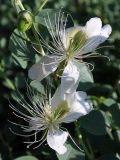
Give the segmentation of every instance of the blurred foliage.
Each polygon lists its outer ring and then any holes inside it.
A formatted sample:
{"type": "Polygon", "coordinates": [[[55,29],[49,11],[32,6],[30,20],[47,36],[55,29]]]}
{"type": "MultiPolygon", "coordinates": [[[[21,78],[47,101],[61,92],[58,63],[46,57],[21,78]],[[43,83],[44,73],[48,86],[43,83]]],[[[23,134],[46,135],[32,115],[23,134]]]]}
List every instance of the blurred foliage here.
{"type": "MultiPolygon", "coordinates": [[[[93,102],[95,110],[88,115],[81,118],[78,123],[81,129],[81,133],[85,142],[89,149],[92,148],[96,160],[120,160],[120,91],[120,21],[120,0],[54,0],[50,0],[44,8],[52,8],[59,9],[62,7],[66,9],[70,13],[74,19],[76,24],[80,24],[84,25],[89,18],[97,16],[101,18],[104,24],[108,23],[112,26],[113,30],[112,34],[107,42],[102,45],[106,46],[97,50],[102,54],[110,57],[110,61],[104,58],[93,58],[86,61],[90,62],[95,65],[95,69],[93,71],[93,75],[95,83],[94,85],[90,79],[90,77],[86,77],[90,80],[85,82],[86,76],[85,74],[80,84],[78,89],[87,91],[90,97],[93,102]]],[[[17,51],[12,54],[8,48],[10,36],[17,25],[17,15],[9,0],[1,0],[0,3],[0,85],[0,153],[0,160],[12,160],[16,158],[16,160],[25,160],[29,159],[33,160],[38,158],[40,160],[56,160],[57,158],[61,160],[70,160],[85,159],[85,155],[77,150],[75,146],[68,144],[72,156],[70,155],[65,159],[66,155],[62,156],[58,156],[45,145],[35,150],[28,150],[24,144],[23,145],[24,138],[14,135],[9,131],[9,126],[8,119],[12,119],[16,121],[15,117],[12,116],[12,112],[9,107],[9,101],[15,100],[15,93],[16,87],[23,92],[26,92],[25,85],[25,79],[27,79],[27,70],[31,64],[35,62],[38,55],[35,56],[34,52],[28,52],[30,47],[28,43],[26,48],[23,43],[23,46],[19,45],[20,38],[16,39],[16,44],[13,44],[13,47],[16,46],[17,51]],[[24,57],[27,61],[23,61],[24,57]],[[30,155],[33,154],[36,158],[30,155]],[[21,59],[21,53],[23,54],[21,59]],[[29,155],[26,157],[23,155],[29,155]],[[21,156],[25,157],[17,158],[21,156]],[[18,58],[18,61],[15,60],[18,58]]],[[[30,10],[35,11],[35,8],[39,6],[43,2],[40,0],[24,0],[25,7],[30,10]]],[[[75,132],[77,128],[72,124],[69,128],[71,127],[70,133],[77,143],[77,144],[81,143],[79,136],[79,131],[75,132]]],[[[36,88],[44,92],[44,88],[40,89],[43,87],[38,84],[31,84],[36,88]]],[[[17,38],[13,36],[12,38],[17,38]]]]}

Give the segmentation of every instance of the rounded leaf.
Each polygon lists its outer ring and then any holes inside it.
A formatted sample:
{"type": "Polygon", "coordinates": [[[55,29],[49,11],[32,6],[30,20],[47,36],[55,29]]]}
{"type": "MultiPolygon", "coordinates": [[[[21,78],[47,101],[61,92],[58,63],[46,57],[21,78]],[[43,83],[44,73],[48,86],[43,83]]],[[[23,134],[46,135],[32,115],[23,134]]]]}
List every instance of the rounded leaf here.
{"type": "Polygon", "coordinates": [[[101,111],[95,110],[94,110],[87,115],[83,117],[81,117],[80,122],[81,127],[82,127],[88,132],[95,135],[103,135],[107,134],[106,129],[106,121],[104,117],[104,116],[101,111]]]}

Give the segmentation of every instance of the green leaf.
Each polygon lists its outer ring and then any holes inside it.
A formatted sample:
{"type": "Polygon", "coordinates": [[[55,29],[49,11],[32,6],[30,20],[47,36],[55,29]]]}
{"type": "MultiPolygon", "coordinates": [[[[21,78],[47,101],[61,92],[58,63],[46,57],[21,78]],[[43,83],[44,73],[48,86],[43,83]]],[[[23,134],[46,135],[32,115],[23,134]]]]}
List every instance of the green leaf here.
{"type": "Polygon", "coordinates": [[[117,158],[116,157],[114,154],[108,154],[110,155],[105,155],[103,156],[99,159],[97,160],[120,160],[117,158]]]}
{"type": "Polygon", "coordinates": [[[117,90],[119,93],[120,96],[120,81],[119,79],[117,86],[117,90]]]}
{"type": "Polygon", "coordinates": [[[115,100],[111,99],[112,98],[107,98],[103,103],[105,106],[110,107],[114,104],[115,104],[115,100]]]}
{"type": "Polygon", "coordinates": [[[112,116],[113,123],[116,127],[120,127],[120,103],[117,104],[117,103],[111,106],[113,107],[110,108],[110,112],[112,116]]]}
{"type": "Polygon", "coordinates": [[[15,90],[15,87],[13,83],[10,79],[6,78],[4,82],[3,81],[4,86],[5,86],[10,89],[15,90]]]}
{"type": "Polygon", "coordinates": [[[94,82],[92,74],[88,67],[84,64],[82,63],[80,66],[80,73],[81,79],[80,77],[80,82],[84,83],[89,82],[93,83],[94,82]]]}
{"type": "Polygon", "coordinates": [[[46,24],[47,21],[48,23],[48,16],[49,18],[53,29],[54,31],[55,24],[56,26],[55,17],[55,13],[57,18],[59,17],[59,10],[57,9],[43,9],[41,12],[38,12],[40,13],[35,16],[35,22],[41,24],[45,26],[48,26],[46,24]],[[46,19],[46,22],[45,21],[46,19]]]}
{"type": "Polygon", "coordinates": [[[116,103],[114,99],[110,98],[108,98],[104,100],[102,104],[101,103],[99,107],[101,107],[99,108],[105,111],[109,110],[112,105],[116,103]]]}
{"type": "Polygon", "coordinates": [[[116,141],[120,143],[120,130],[115,130],[113,134],[114,134],[114,137],[116,141]]]}
{"type": "Polygon", "coordinates": [[[88,90],[93,87],[94,87],[95,84],[94,83],[93,77],[91,72],[88,67],[84,64],[83,63],[79,65],[80,67],[79,66],[80,72],[80,78],[81,76],[80,81],[78,88],[78,90],[80,90],[84,91],[88,90]]]}
{"type": "Polygon", "coordinates": [[[92,110],[94,111],[91,111],[88,115],[81,117],[80,122],[80,126],[82,127],[88,132],[95,135],[103,135],[107,134],[106,127],[106,118],[105,120],[104,116],[101,111],[96,110],[92,110]]]}
{"type": "Polygon", "coordinates": [[[35,157],[31,156],[24,156],[20,157],[13,160],[39,160],[35,157]]]}
{"type": "Polygon", "coordinates": [[[24,60],[23,57],[17,56],[13,53],[12,52],[12,57],[14,58],[14,62],[16,65],[20,65],[24,70],[27,66],[27,61],[24,60]]]}
{"type": "Polygon", "coordinates": [[[15,84],[16,88],[21,88],[25,86],[25,79],[24,75],[19,75],[15,77],[15,84]]]}
{"type": "Polygon", "coordinates": [[[95,86],[95,84],[90,82],[80,82],[78,88],[78,90],[85,91],[86,91],[95,86]]]}
{"type": "Polygon", "coordinates": [[[82,152],[75,149],[72,145],[68,144],[66,144],[67,150],[67,152],[65,154],[61,155],[57,154],[58,159],[61,160],[85,160],[85,154],[82,152]]]}
{"type": "Polygon", "coordinates": [[[43,94],[45,94],[44,86],[39,82],[34,80],[35,81],[33,81],[29,84],[39,92],[43,94]]]}
{"type": "Polygon", "coordinates": [[[17,30],[14,30],[14,31],[11,36],[10,38],[9,45],[9,49],[11,50],[13,58],[14,58],[15,62],[23,68],[25,69],[27,67],[28,61],[30,61],[34,62],[34,52],[32,48],[28,42],[27,42],[24,40],[23,40],[25,37],[25,35],[17,30]]]}

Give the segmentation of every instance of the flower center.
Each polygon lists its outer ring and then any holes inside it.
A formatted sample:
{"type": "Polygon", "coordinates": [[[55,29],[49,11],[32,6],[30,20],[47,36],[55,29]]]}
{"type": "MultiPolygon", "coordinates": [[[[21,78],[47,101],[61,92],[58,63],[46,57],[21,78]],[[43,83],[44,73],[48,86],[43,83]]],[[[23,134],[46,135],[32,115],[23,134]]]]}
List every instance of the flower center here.
{"type": "Polygon", "coordinates": [[[75,55],[76,54],[77,54],[84,45],[86,43],[87,37],[85,33],[78,28],[73,30],[68,34],[68,43],[67,56],[68,60],[74,57],[75,55]]]}
{"type": "Polygon", "coordinates": [[[49,128],[50,127],[54,127],[54,128],[59,125],[61,119],[63,118],[68,114],[69,110],[68,104],[67,101],[62,101],[57,107],[53,108],[53,111],[51,107],[51,110],[47,110],[45,120],[49,128]]]}

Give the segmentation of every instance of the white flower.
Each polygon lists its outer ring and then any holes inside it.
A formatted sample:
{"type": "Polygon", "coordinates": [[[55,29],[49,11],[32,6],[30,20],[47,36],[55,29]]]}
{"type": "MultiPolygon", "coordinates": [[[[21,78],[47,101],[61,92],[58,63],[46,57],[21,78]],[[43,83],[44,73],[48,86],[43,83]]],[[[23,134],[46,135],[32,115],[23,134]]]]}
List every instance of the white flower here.
{"type": "Polygon", "coordinates": [[[89,57],[95,56],[99,56],[99,54],[98,53],[94,53],[99,44],[103,43],[109,36],[112,30],[111,26],[110,25],[106,25],[102,27],[102,24],[101,19],[96,17],[89,20],[84,27],[82,26],[78,26],[66,29],[67,18],[68,16],[65,18],[64,13],[63,14],[60,10],[59,15],[55,15],[55,22],[56,26],[52,26],[52,22],[51,22],[48,14],[48,19],[45,19],[46,24],[52,39],[52,41],[49,46],[42,38],[41,42],[46,49],[50,52],[50,54],[43,57],[41,59],[38,63],[33,65],[30,69],[28,74],[31,79],[40,81],[46,77],[51,73],[53,73],[61,64],[61,67],[59,67],[63,69],[63,72],[61,78],[61,88],[65,88],[66,89],[66,93],[70,93],[76,90],[77,87],[80,80],[80,69],[81,63],[83,63],[82,59],[89,57]],[[63,63],[60,62],[65,62],[63,63]]]}
{"type": "Polygon", "coordinates": [[[60,154],[64,154],[67,150],[66,146],[65,148],[65,143],[69,134],[67,130],[63,130],[61,126],[61,123],[68,123],[72,122],[76,120],[80,117],[87,114],[91,111],[92,107],[90,103],[86,98],[87,98],[87,96],[85,92],[74,92],[71,94],[67,94],[65,95],[65,99],[63,102],[60,98],[60,88],[58,88],[56,92],[52,98],[47,99],[46,97],[42,97],[37,94],[33,94],[30,90],[28,93],[28,97],[30,101],[30,103],[25,100],[22,96],[22,94],[20,99],[18,99],[19,105],[20,103],[19,109],[10,104],[10,106],[14,111],[13,113],[19,118],[23,119],[26,123],[25,124],[27,125],[22,125],[17,123],[11,122],[15,125],[19,126],[23,129],[24,133],[23,135],[16,133],[11,129],[11,131],[15,134],[26,137],[30,137],[34,135],[34,141],[24,143],[28,143],[28,148],[32,145],[38,143],[38,144],[35,148],[39,147],[43,142],[47,141],[48,145],[54,150],[60,154]],[[42,130],[43,135],[41,139],[38,139],[38,135],[42,130]]]}

